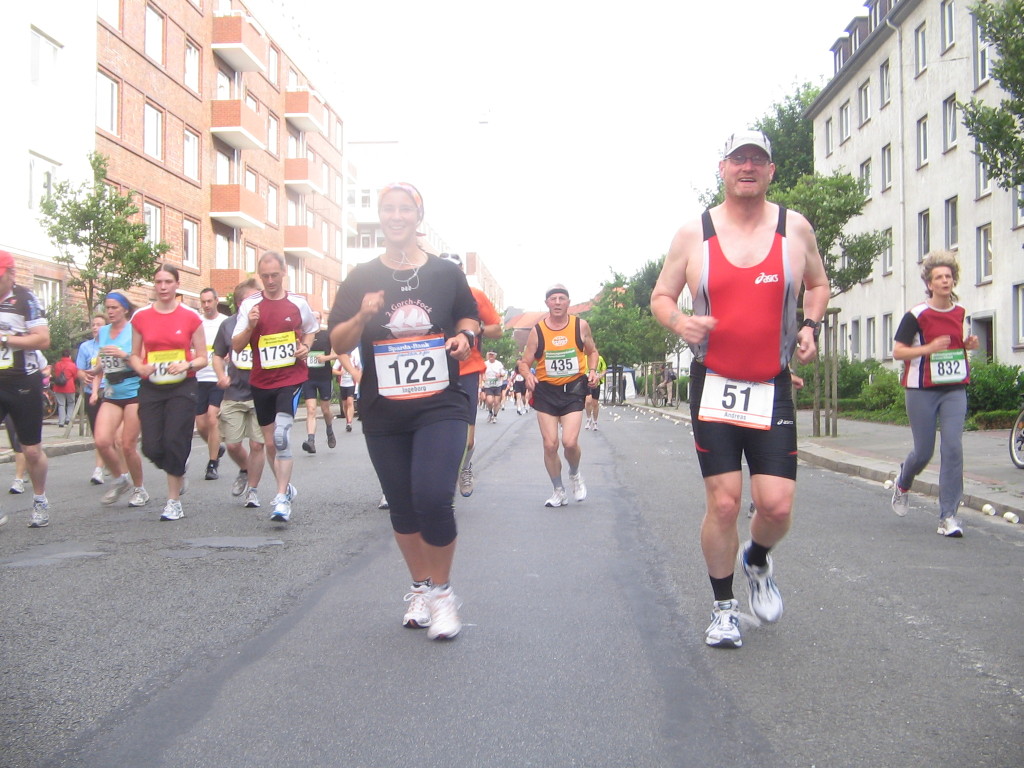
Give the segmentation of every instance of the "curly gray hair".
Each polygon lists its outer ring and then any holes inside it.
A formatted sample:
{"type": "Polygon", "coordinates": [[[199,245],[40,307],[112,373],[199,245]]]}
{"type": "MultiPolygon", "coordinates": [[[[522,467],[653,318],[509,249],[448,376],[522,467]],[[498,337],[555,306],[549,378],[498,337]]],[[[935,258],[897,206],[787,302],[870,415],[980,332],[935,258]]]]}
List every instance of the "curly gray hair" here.
{"type": "MultiPolygon", "coordinates": [[[[959,283],[959,265],[954,252],[944,250],[931,252],[926,255],[921,264],[921,277],[925,284],[926,295],[931,299],[932,291],[928,286],[934,270],[939,267],[947,267],[951,270],[954,287],[959,283]]],[[[954,302],[958,300],[958,295],[954,291],[951,295],[954,302]]]]}

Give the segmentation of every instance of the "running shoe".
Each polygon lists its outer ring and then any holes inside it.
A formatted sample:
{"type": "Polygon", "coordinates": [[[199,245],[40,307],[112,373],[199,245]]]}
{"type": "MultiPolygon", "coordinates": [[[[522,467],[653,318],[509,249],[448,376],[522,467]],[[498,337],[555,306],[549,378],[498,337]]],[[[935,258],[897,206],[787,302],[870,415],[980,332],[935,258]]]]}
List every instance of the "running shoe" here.
{"type": "Polygon", "coordinates": [[[312,454],[316,453],[315,441],[315,437],[311,436],[301,444],[302,449],[308,453],[312,454]]]}
{"type": "Polygon", "coordinates": [[[951,516],[940,520],[937,533],[946,537],[955,538],[959,538],[963,536],[963,530],[958,521],[955,517],[951,516]]]}
{"type": "Polygon", "coordinates": [[[102,467],[96,467],[93,472],[90,478],[90,483],[94,485],[99,485],[104,484],[104,473],[102,467]]]}
{"type": "Polygon", "coordinates": [[[409,603],[403,619],[403,626],[410,628],[425,628],[431,625],[431,614],[428,603],[429,586],[415,586],[405,595],[404,600],[409,603]]]}
{"type": "Polygon", "coordinates": [[[328,430],[327,435],[327,442],[329,449],[333,449],[336,447],[337,443],[336,437],[333,430],[328,430]]]}
{"type": "Polygon", "coordinates": [[[572,489],[574,499],[578,502],[584,501],[587,497],[587,490],[580,472],[574,475],[570,474],[569,477],[572,489]]]}
{"type": "Polygon", "coordinates": [[[353,424],[350,423],[346,424],[346,432],[352,432],[352,425],[353,424]]]}
{"type": "Polygon", "coordinates": [[[123,496],[132,490],[131,482],[127,476],[121,476],[111,488],[102,496],[101,503],[104,505],[111,505],[117,502],[123,496]]]}
{"type": "Polygon", "coordinates": [[[713,616],[712,621],[706,631],[705,641],[708,646],[722,648],[738,648],[742,646],[742,640],[739,625],[739,619],[738,600],[716,601],[713,605],[713,616]]]}
{"type": "Polygon", "coordinates": [[[215,480],[219,478],[219,460],[209,460],[205,473],[205,480],[215,480]]]}
{"type": "Polygon", "coordinates": [[[23,494],[25,490],[25,480],[22,478],[15,478],[13,481],[9,491],[10,494],[23,494]]]}
{"type": "Polygon", "coordinates": [[[245,498],[245,508],[258,508],[261,506],[259,501],[257,489],[251,487],[246,491],[245,498]]]}
{"type": "Polygon", "coordinates": [[[893,482],[893,493],[891,503],[893,511],[900,517],[907,515],[909,508],[909,489],[903,490],[899,484],[901,477],[903,465],[901,464],[895,480],[893,482]]]}
{"type": "Polygon", "coordinates": [[[160,518],[163,521],[175,521],[181,519],[185,516],[179,499],[168,499],[163,512],[160,518]]]}
{"type": "Polygon", "coordinates": [[[0,514],[0,527],[5,526],[8,521],[8,516],[4,514],[0,514]]]}
{"type": "Polygon", "coordinates": [[[248,486],[248,475],[246,470],[240,470],[232,484],[231,492],[232,496],[237,497],[245,493],[248,486]]]}
{"type": "Polygon", "coordinates": [[[298,494],[297,487],[290,483],[287,484],[286,492],[287,500],[290,502],[294,500],[298,494]]]}
{"type": "Polygon", "coordinates": [[[595,420],[592,425],[592,430],[595,431],[599,431],[598,423],[595,420]]]}
{"type": "Polygon", "coordinates": [[[588,418],[585,423],[585,430],[589,431],[590,430],[592,425],[592,421],[588,418]]]}
{"type": "Polygon", "coordinates": [[[749,605],[753,613],[762,621],[768,623],[776,622],[781,618],[784,609],[782,597],[773,578],[773,565],[771,555],[767,556],[766,565],[762,567],[752,565],[747,562],[747,557],[751,542],[747,542],[741,554],[741,563],[748,582],[749,605]]]}
{"type": "Polygon", "coordinates": [[[274,522],[288,522],[291,515],[291,503],[287,495],[277,494],[273,501],[274,509],[270,519],[274,522]]]}
{"type": "Polygon", "coordinates": [[[217,459],[219,463],[219,461],[224,455],[226,451],[226,443],[221,442],[219,446],[217,459]]]}
{"type": "Polygon", "coordinates": [[[383,510],[387,510],[390,508],[389,503],[386,497],[386,495],[382,495],[377,508],[383,510]]]}
{"type": "Polygon", "coordinates": [[[554,490],[553,494],[545,503],[545,507],[559,507],[568,505],[568,499],[564,488],[559,488],[554,490]]]}
{"type": "Polygon", "coordinates": [[[444,588],[433,586],[426,597],[430,613],[430,622],[427,634],[428,638],[432,640],[452,639],[458,635],[462,626],[458,613],[460,603],[449,585],[444,588]]]}
{"type": "Polygon", "coordinates": [[[464,497],[468,497],[472,495],[474,488],[474,477],[471,464],[460,471],[459,482],[459,486],[460,494],[464,497]]]}
{"type": "Polygon", "coordinates": [[[144,507],[150,500],[150,496],[143,486],[134,487],[133,493],[128,503],[128,507],[144,507]]]}
{"type": "Polygon", "coordinates": [[[48,503],[46,500],[40,500],[36,499],[33,503],[33,506],[28,527],[33,528],[39,528],[49,526],[48,503]]]}

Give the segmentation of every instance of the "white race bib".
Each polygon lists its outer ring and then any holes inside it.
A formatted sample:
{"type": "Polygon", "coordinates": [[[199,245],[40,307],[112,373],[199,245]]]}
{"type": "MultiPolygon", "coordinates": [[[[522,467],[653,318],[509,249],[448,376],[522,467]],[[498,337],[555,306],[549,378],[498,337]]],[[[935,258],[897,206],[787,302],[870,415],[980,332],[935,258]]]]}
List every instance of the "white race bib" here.
{"type": "Polygon", "coordinates": [[[252,347],[248,345],[240,352],[236,352],[232,350],[231,356],[232,362],[237,370],[252,370],[253,364],[252,347]]]}
{"type": "Polygon", "coordinates": [[[949,349],[933,353],[929,356],[930,376],[932,384],[959,384],[965,382],[968,375],[968,368],[966,358],[966,349],[949,349]]]}
{"type": "Polygon", "coordinates": [[[564,378],[568,379],[577,377],[581,372],[578,354],[575,346],[561,350],[545,350],[544,358],[545,362],[545,370],[549,378],[555,379],[564,378]]]}
{"type": "Polygon", "coordinates": [[[0,369],[9,369],[13,367],[13,362],[14,350],[6,345],[2,345],[0,348],[0,369]]]}
{"type": "Polygon", "coordinates": [[[767,430],[771,428],[774,402],[774,382],[753,382],[730,379],[710,371],[706,375],[698,416],[699,420],[703,421],[728,423],[755,429],[767,430]]]}
{"type": "Polygon", "coordinates": [[[449,386],[448,358],[443,335],[428,336],[374,342],[374,362],[378,383],[378,391],[382,396],[393,399],[411,399],[432,396],[449,386]]]}
{"type": "Polygon", "coordinates": [[[323,368],[326,364],[323,358],[328,354],[323,351],[315,351],[311,350],[308,354],[307,359],[307,368],[323,368]]]}
{"type": "Polygon", "coordinates": [[[124,358],[115,357],[111,355],[101,355],[100,358],[104,375],[123,372],[128,370],[127,362],[124,358]]]}

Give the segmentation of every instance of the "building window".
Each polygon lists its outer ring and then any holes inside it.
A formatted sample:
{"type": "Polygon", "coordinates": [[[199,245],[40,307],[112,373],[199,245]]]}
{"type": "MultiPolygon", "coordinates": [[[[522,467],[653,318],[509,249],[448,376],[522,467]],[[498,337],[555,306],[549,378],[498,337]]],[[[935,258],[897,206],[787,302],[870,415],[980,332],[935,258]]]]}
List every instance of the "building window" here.
{"type": "Polygon", "coordinates": [[[918,120],[916,129],[917,147],[917,166],[920,167],[926,164],[929,158],[928,149],[928,120],[927,116],[918,120]]]}
{"type": "Polygon", "coordinates": [[[870,86],[870,81],[865,81],[858,89],[859,124],[862,125],[870,119],[871,115],[870,86]]]}
{"type": "Polygon", "coordinates": [[[162,133],[163,113],[158,109],[147,103],[144,107],[144,142],[143,146],[145,153],[157,159],[162,159],[162,133]]]}
{"type": "Polygon", "coordinates": [[[145,17],[145,28],[144,51],[147,56],[157,62],[163,65],[164,35],[164,16],[152,6],[147,5],[145,17]]]}
{"type": "Polygon", "coordinates": [[[200,75],[200,52],[198,47],[190,41],[187,41],[185,46],[184,67],[184,84],[193,91],[199,93],[200,75]]]}
{"type": "Polygon", "coordinates": [[[860,319],[852,320],[850,324],[850,358],[853,360],[861,360],[861,346],[860,319]]]}
{"type": "Polygon", "coordinates": [[[322,163],[322,186],[324,196],[330,196],[330,175],[328,163],[322,163]]]}
{"type": "Polygon", "coordinates": [[[254,113],[259,113],[259,103],[255,96],[251,92],[247,91],[244,100],[247,107],[254,113]]]}
{"type": "Polygon", "coordinates": [[[885,239],[885,246],[881,255],[881,266],[883,275],[887,275],[893,272],[894,259],[893,258],[893,233],[891,227],[882,232],[885,239]]]}
{"type": "Polygon", "coordinates": [[[982,29],[976,17],[972,17],[973,35],[974,73],[974,81],[975,89],[986,83],[990,77],[990,43],[983,38],[982,33],[982,29]]]}
{"type": "Polygon", "coordinates": [[[248,273],[252,273],[256,272],[257,258],[257,250],[255,246],[248,243],[245,247],[245,271],[248,273]]]}
{"type": "Polygon", "coordinates": [[[953,250],[958,248],[958,197],[955,196],[946,200],[944,205],[945,217],[945,247],[949,250],[953,250]]]}
{"type": "Polygon", "coordinates": [[[344,141],[343,122],[339,117],[336,121],[335,139],[334,143],[336,148],[340,151],[344,151],[344,141]]]}
{"type": "Polygon", "coordinates": [[[954,0],[944,0],[940,3],[941,37],[941,48],[943,52],[953,45],[955,38],[954,18],[955,14],[954,4],[954,0]]]}
{"type": "Polygon", "coordinates": [[[267,147],[269,152],[275,156],[279,156],[279,120],[274,114],[268,114],[268,138],[267,147]]]}
{"type": "Polygon", "coordinates": [[[840,108],[839,113],[839,134],[840,143],[845,142],[850,136],[850,102],[846,101],[840,108]]]}
{"type": "Polygon", "coordinates": [[[271,46],[268,52],[268,67],[267,76],[270,83],[276,86],[278,84],[279,70],[279,54],[276,48],[271,46]]]}
{"type": "Polygon", "coordinates": [[[931,249],[930,230],[930,210],[925,210],[918,213],[918,262],[922,261],[925,255],[929,253],[931,249]]]}
{"type": "Polygon", "coordinates": [[[251,192],[256,193],[258,192],[258,177],[256,172],[247,167],[245,170],[244,179],[244,184],[246,189],[251,192]]]}
{"type": "Polygon", "coordinates": [[[865,359],[876,359],[876,322],[874,317],[866,319],[865,332],[865,359]]]}
{"type": "Polygon", "coordinates": [[[891,360],[893,356],[894,336],[893,316],[892,313],[887,313],[882,316],[883,359],[891,360]]]}
{"type": "Polygon", "coordinates": [[[888,58],[881,63],[879,70],[879,84],[880,106],[884,107],[891,101],[890,74],[890,64],[888,58]]]}
{"type": "Polygon", "coordinates": [[[991,180],[988,166],[979,153],[983,150],[983,145],[979,141],[975,155],[976,177],[976,197],[980,198],[991,193],[991,180]]]}
{"type": "Polygon", "coordinates": [[[216,79],[216,100],[230,100],[233,96],[233,80],[231,76],[218,68],[216,79]]]}
{"type": "Polygon", "coordinates": [[[151,245],[156,246],[161,242],[161,209],[157,206],[147,202],[143,204],[143,221],[147,230],[146,239],[151,245]]]}
{"type": "Polygon", "coordinates": [[[889,189],[892,184],[892,149],[891,144],[886,144],[881,151],[881,188],[883,191],[889,189]]]}
{"type": "Polygon", "coordinates": [[[827,118],[824,124],[824,131],[825,153],[827,157],[832,154],[834,150],[833,121],[832,118],[827,118]]]}
{"type": "Polygon", "coordinates": [[[289,67],[288,70],[286,85],[288,90],[296,90],[299,86],[299,77],[297,72],[293,68],[289,67]]]}
{"type": "Polygon", "coordinates": [[[1024,284],[1018,284],[1013,286],[1013,309],[1014,331],[1014,346],[1024,346],[1024,284]]]}
{"type": "Polygon", "coordinates": [[[326,221],[322,221],[321,226],[321,233],[322,247],[325,255],[330,255],[330,232],[328,223],[326,221]]]}
{"type": "Polygon", "coordinates": [[[215,235],[215,268],[220,269],[225,269],[229,268],[231,251],[231,239],[225,234],[218,231],[215,235]]]}
{"type": "MultiPolygon", "coordinates": [[[[325,310],[329,310],[331,305],[330,298],[330,281],[326,278],[321,279],[321,303],[325,310]]],[[[340,241],[338,253],[340,254],[340,241]]]]}
{"type": "Polygon", "coordinates": [[[186,176],[195,180],[199,180],[199,159],[200,155],[199,144],[200,140],[197,134],[188,129],[184,129],[183,134],[183,171],[186,176]]]}
{"type": "Polygon", "coordinates": [[[57,59],[60,46],[53,40],[36,29],[31,30],[30,77],[31,83],[38,87],[45,88],[54,81],[57,67],[57,59]]]}
{"type": "Polygon", "coordinates": [[[957,144],[959,116],[955,93],[943,101],[943,148],[946,152],[957,144]]]}
{"type": "Polygon", "coordinates": [[[268,184],[267,195],[267,220],[269,224],[278,225],[278,188],[272,184],[268,184]]]}
{"type": "Polygon", "coordinates": [[[219,151],[216,154],[215,178],[218,185],[227,185],[232,184],[233,180],[232,167],[232,157],[227,153],[219,151]]]}
{"type": "Polygon", "coordinates": [[[993,275],[992,250],[992,230],[990,222],[977,228],[976,235],[977,257],[976,261],[977,275],[977,283],[991,282],[993,275]]]}
{"type": "Polygon", "coordinates": [[[872,181],[871,177],[872,167],[872,162],[870,158],[861,163],[860,167],[859,176],[863,191],[866,197],[870,199],[872,192],[872,181]]]}
{"type": "Polygon", "coordinates": [[[28,206],[29,210],[37,210],[41,200],[48,198],[53,190],[57,175],[58,163],[35,153],[29,152],[29,185],[28,206]]]}
{"type": "Polygon", "coordinates": [[[1011,224],[1014,229],[1021,227],[1024,223],[1024,184],[1014,187],[1011,191],[1011,202],[1012,206],[1011,215],[1011,224]]]}
{"type": "Polygon", "coordinates": [[[97,0],[97,13],[98,17],[115,28],[120,29],[120,0],[97,0]]]}
{"type": "Polygon", "coordinates": [[[182,262],[184,266],[198,268],[199,264],[199,248],[198,225],[196,221],[187,218],[183,220],[182,239],[182,262]]]}
{"type": "Polygon", "coordinates": [[[101,72],[97,72],[96,89],[96,123],[97,127],[113,135],[118,135],[119,99],[119,83],[101,72]]]}
{"type": "Polygon", "coordinates": [[[361,207],[364,209],[370,209],[372,205],[371,198],[371,189],[363,189],[361,192],[361,207]]]}
{"type": "Polygon", "coordinates": [[[915,75],[919,75],[923,73],[927,67],[927,50],[926,25],[924,23],[915,29],[914,36],[914,57],[915,75]]]}

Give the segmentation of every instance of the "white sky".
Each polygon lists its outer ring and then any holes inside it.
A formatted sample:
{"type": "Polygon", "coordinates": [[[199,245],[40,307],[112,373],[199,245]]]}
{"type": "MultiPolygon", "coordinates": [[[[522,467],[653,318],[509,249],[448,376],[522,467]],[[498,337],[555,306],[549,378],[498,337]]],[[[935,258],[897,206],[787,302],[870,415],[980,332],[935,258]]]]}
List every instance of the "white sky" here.
{"type": "MultiPolygon", "coordinates": [[[[477,251],[505,289],[506,305],[542,309],[545,286],[564,282],[578,301],[594,295],[613,270],[630,275],[665,252],[678,225],[699,213],[697,195],[714,184],[718,153],[728,133],[751,124],[807,80],[822,85],[833,70],[830,48],[854,16],[867,14],[862,0],[771,0],[584,2],[577,0],[525,0],[501,5],[479,0],[304,0],[284,3],[283,14],[302,25],[302,38],[290,38],[275,20],[281,0],[248,0],[249,7],[343,117],[348,142],[398,142],[374,147],[389,157],[381,181],[399,178],[414,183],[424,195],[427,221],[456,252],[477,251]]],[[[358,146],[349,153],[357,163],[358,146]]]]}

